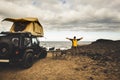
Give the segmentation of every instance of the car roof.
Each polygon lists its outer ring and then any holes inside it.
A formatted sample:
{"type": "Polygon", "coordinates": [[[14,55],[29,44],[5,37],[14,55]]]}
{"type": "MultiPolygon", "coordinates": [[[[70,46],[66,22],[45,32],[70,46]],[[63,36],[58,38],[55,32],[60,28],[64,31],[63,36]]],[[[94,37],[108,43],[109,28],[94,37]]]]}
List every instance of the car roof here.
{"type": "Polygon", "coordinates": [[[22,36],[31,37],[33,35],[31,33],[27,32],[13,32],[15,33],[9,32],[1,32],[1,34],[5,34],[9,36],[22,35],[22,36]]]}

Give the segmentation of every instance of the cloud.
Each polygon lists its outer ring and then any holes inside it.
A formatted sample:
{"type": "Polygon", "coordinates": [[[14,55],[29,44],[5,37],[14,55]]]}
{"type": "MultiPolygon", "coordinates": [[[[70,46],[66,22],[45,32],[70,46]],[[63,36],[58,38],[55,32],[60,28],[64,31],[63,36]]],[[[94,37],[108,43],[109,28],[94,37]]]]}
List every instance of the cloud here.
{"type": "Polygon", "coordinates": [[[51,0],[53,1],[47,0],[1,0],[0,3],[0,18],[2,19],[8,17],[12,17],[16,18],[21,17],[29,17],[33,16],[34,17],[38,17],[41,23],[42,23],[46,30],[64,30],[85,31],[120,31],[120,7],[119,9],[120,1],[118,0],[80,0],[51,0]]]}

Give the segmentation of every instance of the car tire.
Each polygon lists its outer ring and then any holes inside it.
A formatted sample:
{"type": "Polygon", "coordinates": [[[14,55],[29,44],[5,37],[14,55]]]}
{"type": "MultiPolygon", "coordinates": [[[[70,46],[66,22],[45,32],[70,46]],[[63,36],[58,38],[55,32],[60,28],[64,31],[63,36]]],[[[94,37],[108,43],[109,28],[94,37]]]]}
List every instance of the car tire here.
{"type": "Polygon", "coordinates": [[[0,41],[0,50],[4,50],[0,52],[2,53],[0,56],[6,57],[10,57],[9,56],[12,52],[13,48],[13,44],[9,41],[7,40],[3,40],[5,41],[0,41]]]}
{"type": "Polygon", "coordinates": [[[40,53],[42,54],[38,57],[41,59],[46,58],[47,54],[47,52],[48,51],[44,50],[40,53]]]}
{"type": "Polygon", "coordinates": [[[22,64],[23,68],[30,68],[33,64],[33,53],[29,53],[25,54],[23,61],[23,66],[22,64]]]}

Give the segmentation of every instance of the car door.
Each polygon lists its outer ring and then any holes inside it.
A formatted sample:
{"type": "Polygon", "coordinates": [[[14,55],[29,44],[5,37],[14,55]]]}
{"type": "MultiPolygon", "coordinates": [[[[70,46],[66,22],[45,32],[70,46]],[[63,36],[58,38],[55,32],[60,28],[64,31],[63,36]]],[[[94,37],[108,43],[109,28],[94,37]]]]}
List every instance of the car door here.
{"type": "Polygon", "coordinates": [[[35,53],[38,54],[39,52],[39,43],[37,39],[38,38],[32,38],[32,46],[33,48],[35,53]]]}

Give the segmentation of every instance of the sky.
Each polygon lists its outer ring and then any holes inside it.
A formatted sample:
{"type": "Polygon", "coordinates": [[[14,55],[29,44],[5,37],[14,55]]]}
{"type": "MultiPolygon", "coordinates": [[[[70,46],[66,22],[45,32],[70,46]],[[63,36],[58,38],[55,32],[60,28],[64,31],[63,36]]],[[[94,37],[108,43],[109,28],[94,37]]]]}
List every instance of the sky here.
{"type": "MultiPolygon", "coordinates": [[[[83,37],[83,40],[81,41],[94,41],[101,38],[108,39],[116,40],[120,40],[120,1],[118,0],[0,0],[0,21],[7,17],[12,18],[32,17],[37,17],[42,25],[44,29],[44,37],[40,39],[42,40],[49,41],[68,41],[65,39],[66,37],[73,38],[74,35],[75,36],[78,38],[83,37]]],[[[0,31],[8,31],[10,28],[12,24],[7,22],[0,22],[0,31]]]]}

